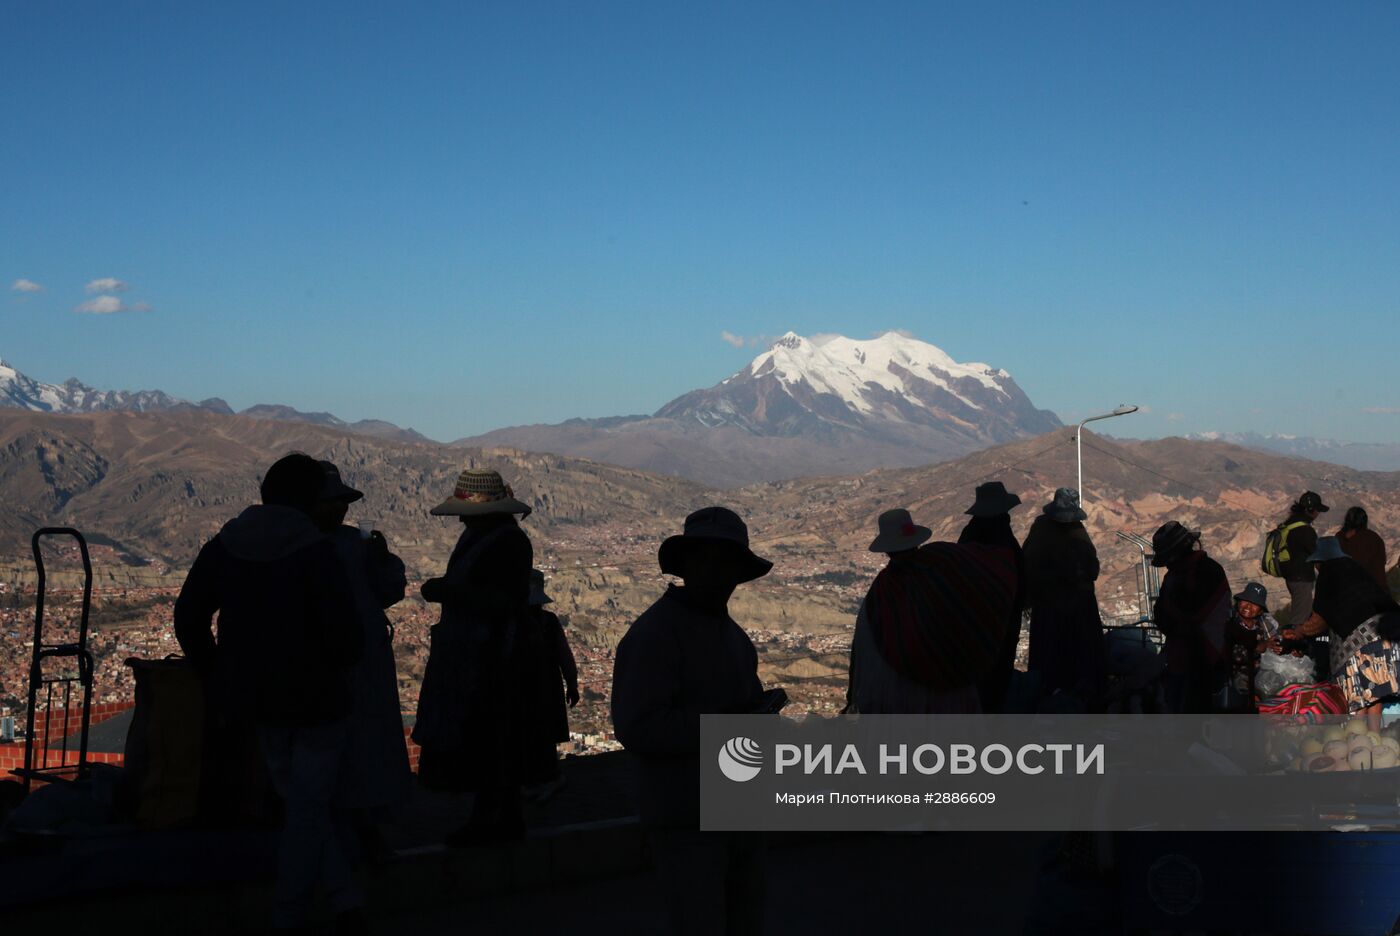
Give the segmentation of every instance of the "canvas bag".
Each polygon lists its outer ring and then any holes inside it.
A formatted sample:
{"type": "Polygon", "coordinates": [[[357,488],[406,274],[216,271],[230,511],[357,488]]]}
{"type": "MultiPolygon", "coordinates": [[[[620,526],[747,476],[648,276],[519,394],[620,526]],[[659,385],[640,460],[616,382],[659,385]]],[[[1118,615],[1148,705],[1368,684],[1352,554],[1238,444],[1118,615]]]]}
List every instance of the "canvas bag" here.
{"type": "Polygon", "coordinates": [[[201,772],[205,724],[204,686],[192,665],[182,657],[153,660],[130,658],[124,663],[132,669],[135,685],[135,708],[125,744],[123,794],[126,805],[140,825],[150,828],[166,828],[195,820],[200,812],[201,772]]]}

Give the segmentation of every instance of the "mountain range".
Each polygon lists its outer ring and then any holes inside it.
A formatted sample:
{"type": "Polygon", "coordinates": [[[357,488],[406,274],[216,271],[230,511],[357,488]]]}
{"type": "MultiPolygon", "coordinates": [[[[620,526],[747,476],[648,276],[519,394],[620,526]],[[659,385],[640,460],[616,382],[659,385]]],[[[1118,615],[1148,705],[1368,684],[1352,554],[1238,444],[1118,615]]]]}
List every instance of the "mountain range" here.
{"type": "MultiPolygon", "coordinates": [[[[179,399],[159,390],[124,391],[98,390],[72,377],[61,384],[43,383],[20,372],[7,362],[0,358],[0,406],[45,413],[76,414],[103,412],[173,412],[200,411],[222,415],[233,415],[235,411],[222,399],[215,397],[196,402],[179,399]]],[[[286,405],[260,404],[242,410],[240,414],[257,419],[305,422],[342,429],[348,432],[402,441],[428,441],[426,437],[411,429],[404,429],[382,420],[362,420],[351,423],[324,412],[302,412],[286,405]]]]}
{"type": "Polygon", "coordinates": [[[1330,462],[1362,470],[1391,471],[1400,470],[1400,443],[1362,443],[1279,434],[1235,433],[1207,432],[1194,434],[1187,438],[1208,441],[1222,441],[1248,448],[1286,455],[1291,457],[1330,462]]]}

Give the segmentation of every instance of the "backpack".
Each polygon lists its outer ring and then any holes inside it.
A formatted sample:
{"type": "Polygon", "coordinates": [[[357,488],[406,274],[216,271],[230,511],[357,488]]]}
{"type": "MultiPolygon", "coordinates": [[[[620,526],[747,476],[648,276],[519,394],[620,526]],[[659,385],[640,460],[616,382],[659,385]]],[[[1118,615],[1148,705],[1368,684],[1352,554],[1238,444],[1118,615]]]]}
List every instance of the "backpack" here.
{"type": "Polygon", "coordinates": [[[1265,574],[1276,577],[1283,577],[1285,567],[1292,558],[1287,545],[1288,534],[1294,529],[1307,525],[1306,521],[1293,521],[1281,524],[1266,535],[1263,554],[1261,560],[1261,569],[1265,574]]]}

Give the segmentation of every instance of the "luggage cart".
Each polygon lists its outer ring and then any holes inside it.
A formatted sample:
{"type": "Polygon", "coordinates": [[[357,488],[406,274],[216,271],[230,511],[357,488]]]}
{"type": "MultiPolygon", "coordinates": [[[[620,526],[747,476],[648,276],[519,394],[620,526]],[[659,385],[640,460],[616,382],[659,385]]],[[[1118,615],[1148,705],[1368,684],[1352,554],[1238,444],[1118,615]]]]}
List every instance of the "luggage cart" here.
{"type": "Polygon", "coordinates": [[[38,575],[32,657],[27,702],[24,768],[19,771],[26,795],[35,779],[45,782],[73,782],[86,779],[89,769],[87,761],[94,669],[94,659],[87,646],[93,576],[86,540],[77,529],[62,527],[46,527],[35,531],[31,543],[38,575]],[[43,630],[46,586],[46,573],[41,547],[43,538],[66,535],[76,541],[83,565],[84,582],[79,629],[75,642],[45,643],[43,630]],[[68,764],[71,709],[75,682],[81,690],[82,711],[77,763],[68,764]],[[63,736],[60,751],[52,752],[53,705],[56,695],[61,696],[63,715],[59,730],[63,736]],[[44,695],[43,748],[39,764],[35,765],[36,715],[41,691],[44,695]],[[77,668],[47,672],[45,664],[70,659],[77,668]],[[57,753],[56,764],[50,764],[50,753],[57,753]]]}

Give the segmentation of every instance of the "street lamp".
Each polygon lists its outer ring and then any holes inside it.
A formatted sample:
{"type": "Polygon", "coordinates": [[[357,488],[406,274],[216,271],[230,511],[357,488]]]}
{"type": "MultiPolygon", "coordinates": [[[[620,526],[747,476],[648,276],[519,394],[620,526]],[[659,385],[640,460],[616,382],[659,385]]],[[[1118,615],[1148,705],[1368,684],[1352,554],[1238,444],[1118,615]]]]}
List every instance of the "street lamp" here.
{"type": "Polygon", "coordinates": [[[1089,422],[1130,414],[1138,411],[1139,407],[1135,405],[1121,404],[1111,412],[1086,418],[1079,423],[1076,430],[1076,435],[1078,486],[1081,509],[1085,503],[1082,478],[1082,447],[1081,436],[1084,425],[1089,422]]]}

